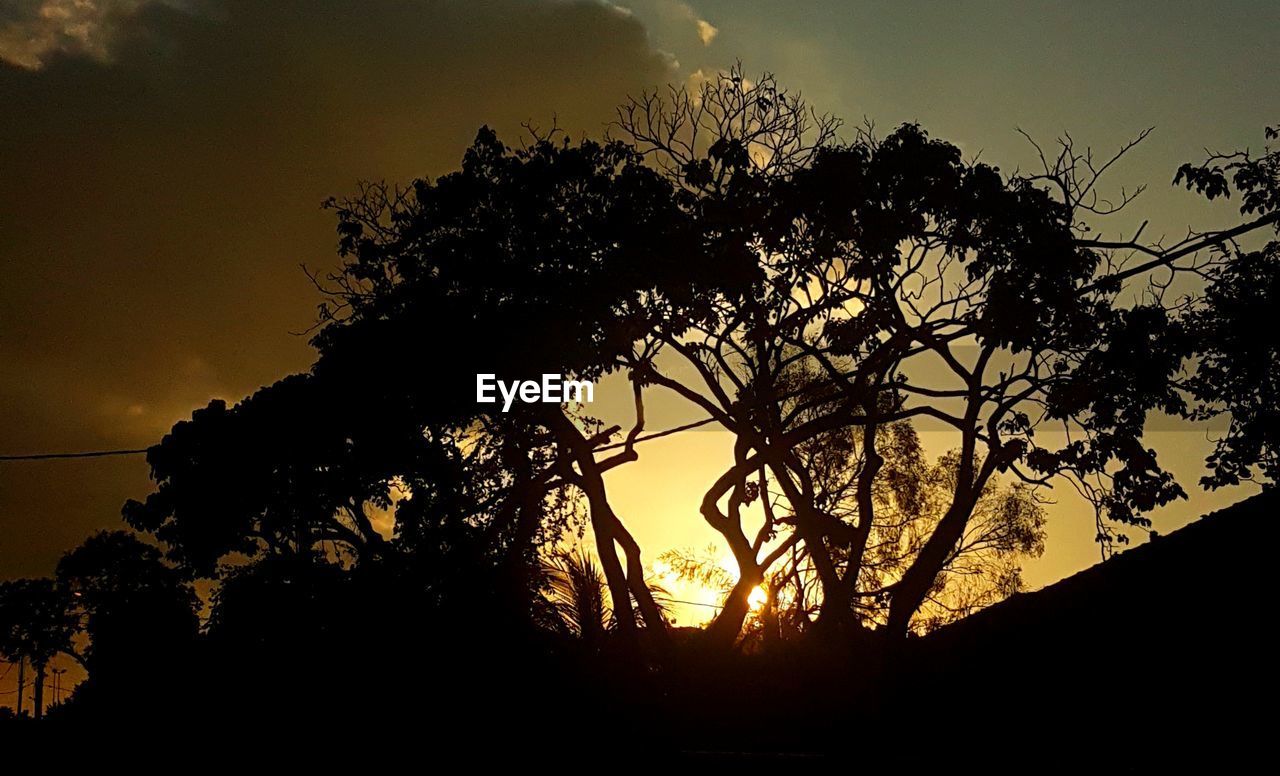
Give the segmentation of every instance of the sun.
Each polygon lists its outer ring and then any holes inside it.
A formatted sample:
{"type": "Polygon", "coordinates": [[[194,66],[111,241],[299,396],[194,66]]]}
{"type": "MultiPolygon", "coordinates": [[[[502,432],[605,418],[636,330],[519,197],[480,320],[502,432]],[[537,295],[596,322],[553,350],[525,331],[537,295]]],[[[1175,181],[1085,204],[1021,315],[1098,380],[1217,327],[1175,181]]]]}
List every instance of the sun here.
{"type": "Polygon", "coordinates": [[[768,595],[763,586],[758,585],[751,589],[748,599],[749,604],[752,611],[759,611],[764,608],[768,600],[768,595]]]}

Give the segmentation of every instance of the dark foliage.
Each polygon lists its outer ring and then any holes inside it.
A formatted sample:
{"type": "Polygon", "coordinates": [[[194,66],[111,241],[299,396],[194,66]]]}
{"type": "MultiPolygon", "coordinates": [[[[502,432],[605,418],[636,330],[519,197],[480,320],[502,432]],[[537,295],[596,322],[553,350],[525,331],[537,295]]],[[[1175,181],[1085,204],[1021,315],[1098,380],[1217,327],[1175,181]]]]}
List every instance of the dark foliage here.
{"type": "MultiPolygon", "coordinates": [[[[1180,635],[1217,661],[1242,640],[1194,631],[1214,599],[1192,583],[1231,578],[1250,591],[1227,602],[1234,618],[1258,603],[1255,558],[1233,576],[1217,528],[1193,527],[1050,589],[965,616],[1019,589],[1015,556],[1042,548],[1044,516],[1034,492],[1054,480],[1071,484],[1097,509],[1100,543],[1127,541],[1112,525],[1150,527],[1150,511],[1187,494],[1143,439],[1151,416],[1231,417],[1203,484],[1216,487],[1280,473],[1280,350],[1266,337],[1280,288],[1280,243],[1245,249],[1236,241],[1278,221],[1277,153],[1230,155],[1180,169],[1174,181],[1211,199],[1239,193],[1247,223],[1167,247],[1092,239],[1084,221],[1111,212],[1091,195],[1101,169],[1066,140],[1041,175],[1005,174],[908,123],[879,139],[866,129],[848,141],[768,77],[748,87],[738,68],[694,95],[645,96],[620,110],[617,140],[572,142],[554,132],[514,149],[483,128],[455,172],[403,188],[367,183],[356,196],[326,203],[337,217],[340,269],[322,279],[315,366],[230,405],[220,399],[193,413],[147,452],[157,491],[124,507],[125,520],[160,546],[122,532],[99,534],[63,558],[56,578],[0,586],[0,649],[42,668],[57,651],[78,655],[91,677],[62,715],[95,723],[115,710],[157,721],[176,712],[193,722],[266,728],[282,713],[306,727],[373,724],[394,710],[441,741],[489,735],[526,746],[570,730],[600,748],[816,750],[904,745],[936,716],[965,735],[981,734],[964,714],[1025,734],[1028,725],[1002,704],[1042,661],[1090,655],[1051,689],[1073,713],[1094,701],[1079,688],[1117,656],[1176,671],[1164,648],[1180,635]],[[609,502],[604,473],[637,459],[649,389],[671,390],[732,436],[732,464],[711,484],[696,511],[720,534],[740,568],[706,632],[671,628],[645,572],[641,549],[609,502]],[[471,376],[597,378],[621,371],[634,389],[635,423],[625,434],[565,405],[497,408],[475,403],[471,376]],[[928,464],[911,423],[928,418],[956,433],[957,449],[928,464]],[[1166,302],[1164,273],[1207,280],[1204,292],[1166,302]],[[591,529],[599,562],[559,546],[591,529]],[[984,577],[967,601],[945,598],[953,578],[984,577]],[[763,585],[767,603],[742,640],[750,595],[763,585]],[[162,709],[137,690],[174,676],[162,709]],[[209,617],[199,629],[194,583],[210,586],[209,617]],[[1050,447],[1039,429],[1066,429],[1066,442],[1050,447]],[[764,524],[747,532],[745,512],[758,503],[764,524]],[[1189,535],[1220,557],[1193,559],[1189,535]],[[897,720],[890,735],[863,730],[897,720]]],[[[1149,682],[1122,712],[1137,717],[1175,698],[1149,682]]],[[[1241,513],[1274,507],[1270,492],[1241,513]]],[[[1196,703],[1223,699],[1197,684],[1196,703]]]]}

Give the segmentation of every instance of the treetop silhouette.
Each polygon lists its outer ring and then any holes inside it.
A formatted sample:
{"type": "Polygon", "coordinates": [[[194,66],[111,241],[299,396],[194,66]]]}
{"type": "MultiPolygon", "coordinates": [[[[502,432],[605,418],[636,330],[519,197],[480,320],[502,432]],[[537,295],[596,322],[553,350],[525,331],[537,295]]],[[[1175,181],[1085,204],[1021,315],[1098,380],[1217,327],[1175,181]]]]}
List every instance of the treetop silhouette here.
{"type": "Polygon", "coordinates": [[[663,640],[669,628],[646,580],[642,550],[609,500],[604,474],[637,459],[646,430],[645,398],[658,390],[678,397],[732,437],[733,461],[690,509],[720,535],[740,574],[709,631],[713,642],[732,646],[742,633],[751,591],[764,583],[773,608],[789,584],[796,632],[900,636],[937,622],[940,597],[973,541],[1004,560],[981,570],[999,591],[1017,588],[1013,555],[1036,551],[1043,533],[1036,490],[1064,481],[1093,505],[1103,546],[1127,540],[1118,526],[1148,526],[1150,510],[1186,495],[1143,438],[1154,413],[1194,418],[1230,411],[1233,428],[1210,461],[1209,486],[1276,472],[1269,390],[1277,375],[1275,349],[1257,336],[1275,285],[1276,244],[1245,252],[1235,240],[1276,222],[1276,156],[1227,158],[1180,170],[1176,180],[1210,197],[1239,190],[1251,222],[1191,236],[1173,246],[1098,238],[1095,224],[1131,202],[1108,203],[1098,194],[1102,177],[1133,144],[1103,162],[1064,138],[1038,174],[1006,174],[909,123],[880,138],[867,126],[841,140],[838,121],[815,112],[768,76],[752,83],[737,69],[696,89],[640,96],[623,107],[609,139],[573,142],[554,131],[513,149],[483,128],[456,172],[404,188],[366,183],[354,197],[328,201],[338,220],[340,269],[323,279],[315,366],[230,408],[216,402],[179,425],[148,456],[160,490],[125,509],[132,525],[155,533],[190,574],[207,574],[232,555],[293,554],[317,563],[408,564],[443,586],[452,569],[490,567],[527,610],[535,605],[541,554],[584,524],[591,529],[619,635],[663,640]],[[549,371],[589,379],[620,371],[632,386],[635,414],[630,429],[610,428],[570,407],[524,406],[505,414],[473,401],[475,373],[530,378],[549,371]],[[912,451],[910,424],[931,423],[951,433],[955,450],[931,464],[912,451]],[[387,542],[371,527],[371,509],[391,512],[396,532],[387,542]],[[1204,287],[1176,300],[1167,290],[1181,276],[1205,279],[1204,287]]]}

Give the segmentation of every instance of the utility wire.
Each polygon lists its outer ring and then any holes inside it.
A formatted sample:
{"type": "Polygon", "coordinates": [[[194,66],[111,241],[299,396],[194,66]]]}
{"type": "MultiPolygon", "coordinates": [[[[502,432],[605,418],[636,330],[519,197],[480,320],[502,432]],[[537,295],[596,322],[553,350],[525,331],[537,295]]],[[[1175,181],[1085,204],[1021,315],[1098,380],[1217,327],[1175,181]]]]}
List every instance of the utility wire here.
{"type": "MultiPolygon", "coordinates": [[[[11,461],[26,461],[66,459],[94,458],[146,454],[149,448],[124,449],[78,452],[66,452],[10,455],[0,455],[0,462],[11,461]]],[[[659,438],[706,425],[715,421],[714,417],[701,420],[646,435],[642,435],[631,441],[633,444],[659,438]]],[[[594,448],[598,452],[611,450],[626,446],[627,442],[619,442],[594,448]]]]}
{"type": "Polygon", "coordinates": [[[7,461],[25,461],[59,459],[93,458],[145,454],[149,448],[127,449],[79,452],[44,453],[19,455],[0,455],[0,462],[7,461]]]}
{"type": "Polygon", "coordinates": [[[666,598],[665,601],[672,603],[676,603],[699,606],[718,609],[722,609],[724,606],[713,604],[677,599],[666,598]]]}

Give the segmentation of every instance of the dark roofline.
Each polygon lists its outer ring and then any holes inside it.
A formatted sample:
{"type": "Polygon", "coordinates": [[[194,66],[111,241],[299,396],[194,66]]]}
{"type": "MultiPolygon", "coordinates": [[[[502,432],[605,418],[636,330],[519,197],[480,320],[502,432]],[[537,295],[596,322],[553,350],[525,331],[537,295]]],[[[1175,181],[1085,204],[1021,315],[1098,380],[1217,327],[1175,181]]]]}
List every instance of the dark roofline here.
{"type": "Polygon", "coordinates": [[[1002,621],[1025,622],[1032,611],[1053,612],[1067,606],[1084,603],[1081,599],[1095,592],[1139,592],[1115,583],[1141,569],[1158,569],[1188,555],[1202,553],[1205,548],[1218,549],[1229,544],[1234,552],[1248,557],[1250,551],[1266,554],[1274,562],[1275,544],[1255,535],[1260,531],[1280,532],[1280,515],[1275,519],[1258,519],[1260,509],[1280,513],[1280,489],[1268,485],[1262,492],[1206,515],[1169,534],[1153,536],[1150,540],[1035,591],[1019,593],[938,630],[925,639],[959,637],[970,629],[988,627],[1002,621]],[[1240,536],[1250,537],[1248,543],[1240,543],[1240,536]]]}

